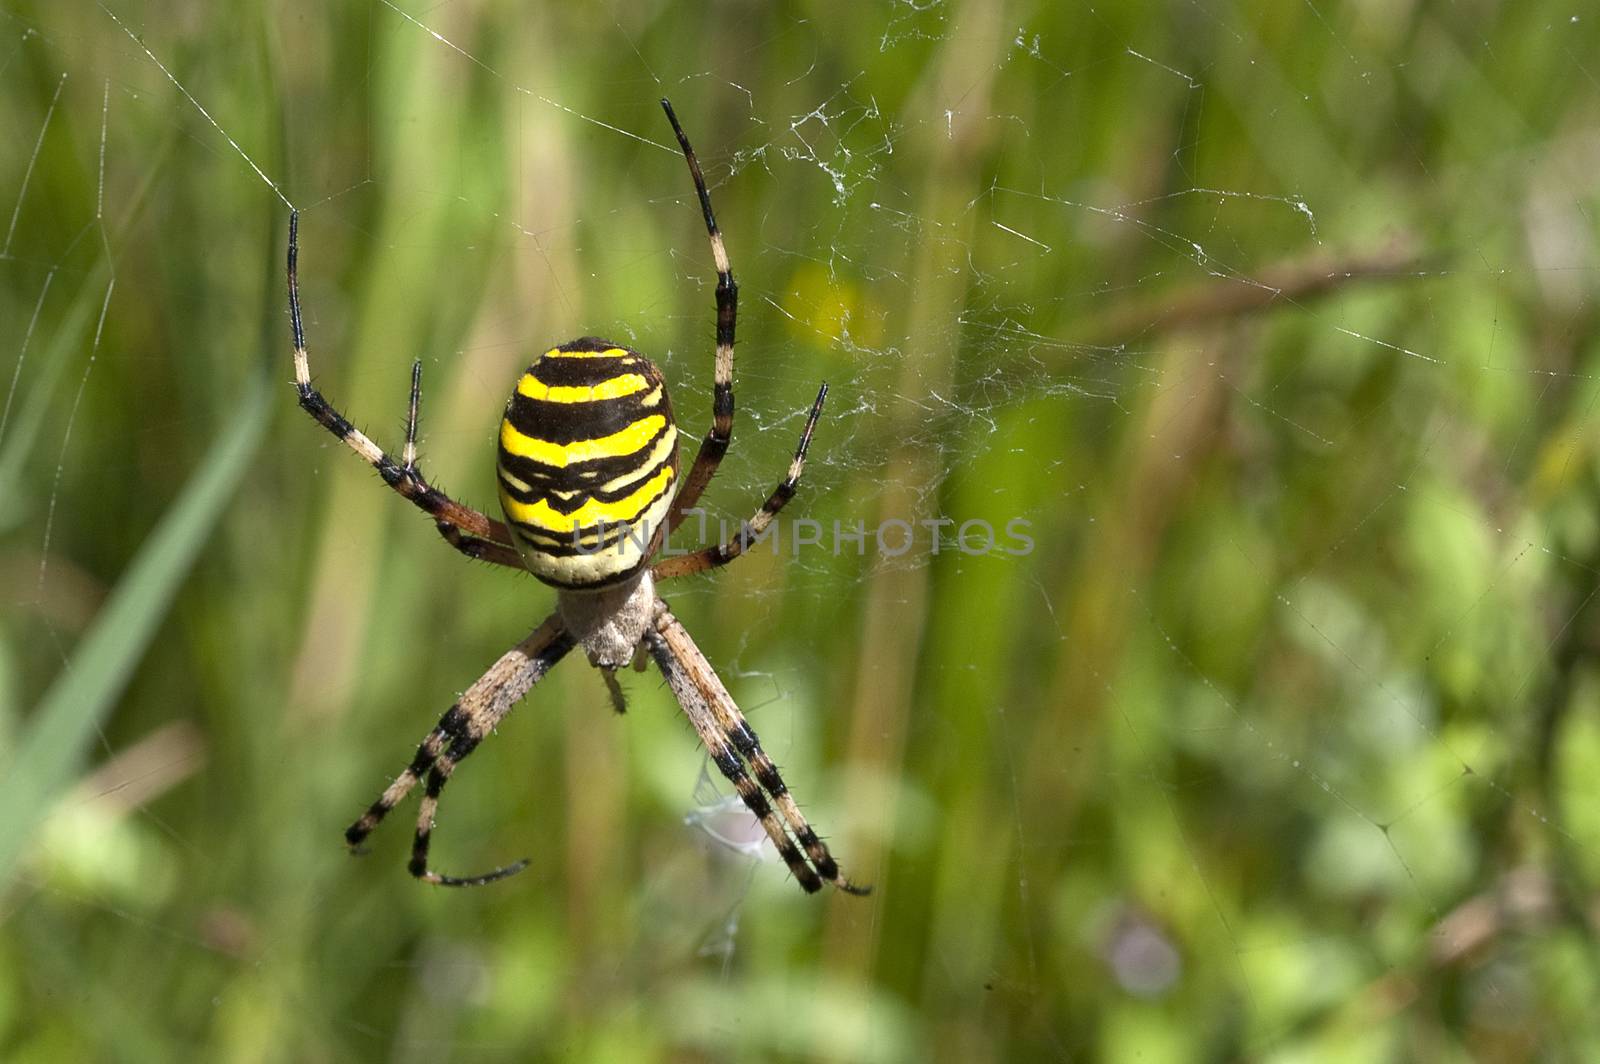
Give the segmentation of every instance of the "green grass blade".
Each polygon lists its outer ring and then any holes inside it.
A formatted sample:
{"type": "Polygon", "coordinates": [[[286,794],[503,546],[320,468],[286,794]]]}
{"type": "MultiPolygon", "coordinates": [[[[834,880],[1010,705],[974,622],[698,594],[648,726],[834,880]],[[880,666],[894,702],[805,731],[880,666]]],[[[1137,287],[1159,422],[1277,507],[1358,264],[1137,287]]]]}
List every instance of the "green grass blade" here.
{"type": "Polygon", "coordinates": [[[128,682],[184,578],[246,470],[262,436],[270,406],[270,381],[257,377],[241,401],[239,418],[230,420],[203,463],[139,551],[65,669],[55,680],[27,725],[3,775],[6,780],[9,806],[6,816],[0,819],[0,883],[8,880],[30,837],[49,810],[51,802],[69,783],[97,726],[128,682]]]}

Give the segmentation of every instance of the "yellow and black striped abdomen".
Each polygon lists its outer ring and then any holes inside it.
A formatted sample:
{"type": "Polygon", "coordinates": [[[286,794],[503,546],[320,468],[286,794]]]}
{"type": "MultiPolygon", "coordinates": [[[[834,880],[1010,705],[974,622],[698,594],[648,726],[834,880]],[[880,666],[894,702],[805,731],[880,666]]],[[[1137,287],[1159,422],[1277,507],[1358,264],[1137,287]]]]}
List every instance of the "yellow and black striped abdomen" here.
{"type": "Polygon", "coordinates": [[[663,376],[643,355],[597,338],[585,337],[545,352],[522,374],[508,402],[499,433],[498,474],[500,499],[517,547],[529,571],[546,582],[564,588],[595,588],[623,580],[640,570],[654,548],[678,481],[678,439],[663,376]]]}

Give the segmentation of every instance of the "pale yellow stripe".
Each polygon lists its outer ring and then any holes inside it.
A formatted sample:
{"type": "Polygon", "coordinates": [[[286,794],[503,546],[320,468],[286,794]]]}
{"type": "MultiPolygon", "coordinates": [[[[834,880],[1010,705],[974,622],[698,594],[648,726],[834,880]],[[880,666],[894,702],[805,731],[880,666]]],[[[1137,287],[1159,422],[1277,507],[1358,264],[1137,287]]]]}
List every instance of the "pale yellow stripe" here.
{"type": "Polygon", "coordinates": [[[631,373],[622,374],[594,385],[580,386],[547,386],[530,373],[522,375],[517,384],[517,393],[529,399],[565,403],[579,403],[611,399],[632,395],[649,387],[650,381],[642,375],[631,373]]]}
{"type": "Polygon", "coordinates": [[[620,431],[605,437],[560,444],[527,436],[518,431],[507,418],[501,421],[500,444],[512,455],[528,458],[552,467],[565,467],[570,464],[594,459],[615,457],[636,452],[651,440],[667,422],[663,415],[651,415],[635,421],[620,431]]]}
{"type": "Polygon", "coordinates": [[[523,493],[527,493],[531,490],[530,486],[520,479],[503,468],[497,465],[497,471],[499,475],[509,486],[515,490],[523,493]]]}

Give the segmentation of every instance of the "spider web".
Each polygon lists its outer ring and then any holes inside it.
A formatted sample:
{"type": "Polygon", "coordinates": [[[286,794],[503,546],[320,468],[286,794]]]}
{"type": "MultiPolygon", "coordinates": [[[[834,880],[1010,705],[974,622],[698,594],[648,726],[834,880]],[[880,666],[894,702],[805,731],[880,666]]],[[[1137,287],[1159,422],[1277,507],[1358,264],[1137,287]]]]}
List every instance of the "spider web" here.
{"type": "Polygon", "coordinates": [[[667,591],[852,874],[881,888],[859,905],[801,898],[649,676],[631,682],[628,718],[602,721],[604,691],[577,665],[547,679],[456,783],[441,819],[452,863],[539,842],[528,885],[462,895],[420,892],[399,869],[406,814],[364,865],[342,861],[332,842],[454,694],[550,607],[541,588],[456,558],[352,456],[287,411],[263,439],[173,608],[0,904],[0,1041],[20,1055],[100,1048],[116,1032],[155,1056],[182,1037],[229,1057],[272,1036],[297,1055],[504,1057],[708,1053],[923,1060],[946,1044],[998,1059],[1592,1055],[1600,833],[1584,784],[1600,761],[1592,656],[1600,538],[1595,506],[1595,21],[1559,5],[1281,5],[1274,14],[1182,3],[1042,10],[892,0],[863,9],[578,11],[382,1],[353,12],[292,3],[231,22],[134,1],[56,13],[0,8],[1,461],[7,614],[0,677],[0,748],[15,749],[54,680],[96,666],[76,653],[149,535],[215,441],[244,430],[245,394],[265,365],[292,406],[280,270],[288,208],[299,209],[311,366],[336,406],[394,449],[411,358],[422,358],[424,466],[467,501],[492,506],[489,430],[529,354],[574,335],[608,335],[659,360],[687,435],[709,423],[714,274],[683,164],[655,101],[669,95],[698,149],[741,287],[735,443],[682,547],[736,528],[780,479],[820,380],[831,387],[800,492],[769,539],[728,572],[667,591]]]}

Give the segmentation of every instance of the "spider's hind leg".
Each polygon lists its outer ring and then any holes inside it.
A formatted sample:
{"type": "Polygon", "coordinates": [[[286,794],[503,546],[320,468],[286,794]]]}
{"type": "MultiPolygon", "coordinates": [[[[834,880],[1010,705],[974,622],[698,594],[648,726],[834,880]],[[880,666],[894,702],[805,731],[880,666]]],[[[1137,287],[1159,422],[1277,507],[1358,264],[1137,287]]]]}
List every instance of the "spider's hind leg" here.
{"type": "Polygon", "coordinates": [[[821,889],[825,881],[848,894],[865,895],[872,888],[858,885],[843,877],[827,846],[806,821],[783,779],[718,677],[675,616],[658,600],[657,626],[645,635],[646,644],[678,701],[695,728],[720,772],[728,779],[762,827],[802,888],[810,894],[821,889]]]}
{"type": "Polygon", "coordinates": [[[431,883],[454,886],[483,884],[520,871],[527,861],[518,862],[484,875],[468,877],[444,876],[428,868],[428,857],[437,806],[444,786],[461,760],[468,756],[539,679],[576,645],[573,637],[553,615],[504,655],[459,697],[419,746],[410,764],[344,834],[353,852],[360,853],[367,837],[425,776],[426,784],[419,812],[409,869],[415,877],[431,883]]]}
{"type": "Polygon", "coordinates": [[[388,814],[407,796],[424,775],[432,769],[447,745],[463,733],[465,718],[458,703],[451,706],[435,727],[420,744],[410,764],[344,833],[346,842],[353,854],[366,853],[365,841],[388,814]]]}

